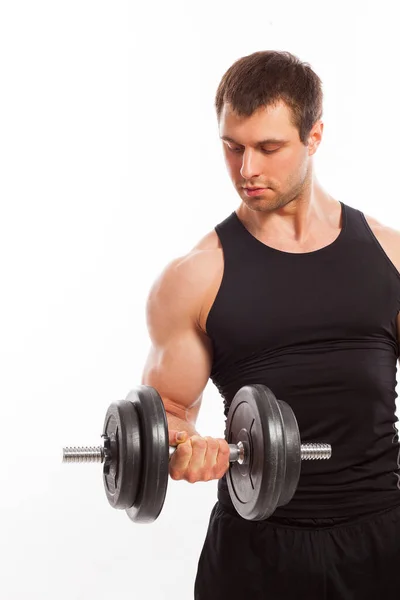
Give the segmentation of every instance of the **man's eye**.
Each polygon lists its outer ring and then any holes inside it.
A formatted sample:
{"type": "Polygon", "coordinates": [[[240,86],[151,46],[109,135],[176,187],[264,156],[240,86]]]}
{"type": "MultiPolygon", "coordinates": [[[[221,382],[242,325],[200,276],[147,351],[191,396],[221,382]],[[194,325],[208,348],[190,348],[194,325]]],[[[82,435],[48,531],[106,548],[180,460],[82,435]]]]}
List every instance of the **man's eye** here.
{"type": "Polygon", "coordinates": [[[241,148],[233,148],[229,146],[228,145],[228,149],[232,152],[236,153],[240,153],[242,151],[241,148]]]}
{"type": "MultiPolygon", "coordinates": [[[[236,153],[241,153],[242,151],[242,149],[240,148],[233,148],[229,146],[228,147],[228,148],[231,152],[236,153]]],[[[262,152],[265,154],[271,154],[277,151],[279,149],[269,150],[262,149],[262,152]]]]}

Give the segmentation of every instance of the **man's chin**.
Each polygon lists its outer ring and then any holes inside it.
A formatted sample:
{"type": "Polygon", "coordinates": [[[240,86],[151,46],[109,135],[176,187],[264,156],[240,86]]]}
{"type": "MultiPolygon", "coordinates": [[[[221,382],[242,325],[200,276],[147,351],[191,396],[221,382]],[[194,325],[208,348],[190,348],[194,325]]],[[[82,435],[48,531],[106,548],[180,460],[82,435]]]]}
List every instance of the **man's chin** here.
{"type": "Polygon", "coordinates": [[[251,210],[261,212],[270,212],[276,209],[275,203],[267,200],[264,198],[248,198],[246,195],[243,199],[243,203],[251,210]]]}

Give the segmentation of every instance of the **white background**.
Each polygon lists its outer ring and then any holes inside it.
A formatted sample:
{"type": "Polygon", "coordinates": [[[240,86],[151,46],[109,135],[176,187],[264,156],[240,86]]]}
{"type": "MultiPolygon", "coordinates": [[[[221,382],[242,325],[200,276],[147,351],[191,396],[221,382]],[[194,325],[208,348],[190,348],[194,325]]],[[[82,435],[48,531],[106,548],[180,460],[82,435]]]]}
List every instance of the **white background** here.
{"type": "MultiPolygon", "coordinates": [[[[98,444],[108,403],[125,396],[140,380],[149,344],[143,311],[150,286],[167,262],[189,250],[201,237],[238,206],[239,199],[227,175],[213,107],[214,95],[222,75],[237,58],[262,49],[288,50],[311,64],[324,82],[324,140],[315,158],[316,173],[323,186],[335,197],[400,230],[398,80],[399,44],[395,2],[252,1],[152,2],[145,4],[117,0],[13,1],[0,3],[0,234],[1,280],[0,309],[1,486],[0,503],[1,597],[10,600],[148,598],[162,600],[193,597],[193,584],[212,506],[216,500],[217,481],[194,485],[170,480],[166,503],[159,519],[150,526],[132,524],[124,512],[111,510],[104,494],[100,465],[69,466],[61,463],[62,445],[98,444]]],[[[222,400],[212,384],[207,387],[197,426],[201,434],[219,437],[223,434],[222,400]]]]}

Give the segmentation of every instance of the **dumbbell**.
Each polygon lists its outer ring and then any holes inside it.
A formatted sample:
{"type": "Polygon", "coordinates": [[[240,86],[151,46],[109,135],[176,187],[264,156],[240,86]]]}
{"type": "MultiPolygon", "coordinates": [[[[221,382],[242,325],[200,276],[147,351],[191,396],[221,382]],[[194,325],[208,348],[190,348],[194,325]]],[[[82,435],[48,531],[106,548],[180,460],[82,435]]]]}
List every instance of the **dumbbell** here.
{"type": "MultiPolygon", "coordinates": [[[[328,459],[332,456],[330,444],[314,443],[301,444],[299,431],[295,415],[287,403],[277,399],[269,388],[260,384],[243,386],[236,394],[229,409],[226,425],[226,437],[230,450],[230,465],[226,475],[230,497],[236,510],[244,519],[257,521],[267,519],[278,507],[288,503],[296,491],[299,479],[302,460],[328,459]]],[[[169,445],[167,417],[161,397],[153,387],[141,385],[131,391],[125,399],[111,404],[106,413],[102,437],[104,445],[97,447],[67,447],[63,449],[63,461],[69,463],[103,462],[103,482],[107,498],[113,508],[125,510],[131,520],[138,523],[150,523],[157,519],[163,507],[167,490],[169,471],[169,460],[176,448],[169,445]]]]}

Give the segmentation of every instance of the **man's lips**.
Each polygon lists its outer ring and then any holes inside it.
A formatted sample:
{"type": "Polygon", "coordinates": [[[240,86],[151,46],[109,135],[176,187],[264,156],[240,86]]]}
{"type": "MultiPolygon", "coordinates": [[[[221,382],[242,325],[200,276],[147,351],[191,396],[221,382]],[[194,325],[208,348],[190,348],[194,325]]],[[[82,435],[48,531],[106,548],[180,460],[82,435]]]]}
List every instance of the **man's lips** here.
{"type": "Polygon", "coordinates": [[[261,194],[268,188],[244,188],[245,193],[249,196],[253,196],[261,194]]]}
{"type": "Polygon", "coordinates": [[[267,189],[267,186],[243,186],[242,185],[243,189],[247,189],[251,191],[257,189],[267,189]]]}

